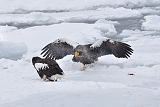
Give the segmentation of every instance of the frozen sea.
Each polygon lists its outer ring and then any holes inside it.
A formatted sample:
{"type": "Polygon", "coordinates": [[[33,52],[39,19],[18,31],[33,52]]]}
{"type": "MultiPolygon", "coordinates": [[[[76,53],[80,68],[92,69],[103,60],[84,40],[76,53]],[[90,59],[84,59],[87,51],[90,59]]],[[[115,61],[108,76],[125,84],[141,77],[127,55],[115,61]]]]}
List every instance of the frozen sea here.
{"type": "Polygon", "coordinates": [[[160,107],[160,41],[160,0],[117,0],[119,1],[111,0],[60,0],[56,1],[50,0],[41,0],[37,1],[29,0],[0,0],[0,87],[0,107],[82,107],[160,107]],[[48,44],[59,38],[63,38],[65,37],[81,44],[95,43],[99,39],[102,37],[106,37],[129,44],[133,48],[134,52],[132,56],[128,59],[117,58],[112,55],[103,56],[98,59],[98,61],[94,67],[86,67],[86,71],[79,71],[79,63],[72,62],[72,54],[56,61],[63,70],[67,78],[62,80],[58,80],[58,82],[45,82],[39,78],[39,77],[31,62],[32,57],[37,56],[43,57],[40,54],[43,47],[48,44]]]}

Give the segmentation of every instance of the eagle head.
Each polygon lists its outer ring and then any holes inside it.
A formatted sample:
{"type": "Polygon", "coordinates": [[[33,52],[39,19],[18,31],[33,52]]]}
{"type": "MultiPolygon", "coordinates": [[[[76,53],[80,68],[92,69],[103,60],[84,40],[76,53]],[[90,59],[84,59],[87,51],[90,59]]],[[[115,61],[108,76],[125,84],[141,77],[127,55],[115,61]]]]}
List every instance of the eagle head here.
{"type": "Polygon", "coordinates": [[[39,57],[34,57],[33,56],[32,61],[33,66],[35,64],[37,60],[42,59],[39,57]]]}

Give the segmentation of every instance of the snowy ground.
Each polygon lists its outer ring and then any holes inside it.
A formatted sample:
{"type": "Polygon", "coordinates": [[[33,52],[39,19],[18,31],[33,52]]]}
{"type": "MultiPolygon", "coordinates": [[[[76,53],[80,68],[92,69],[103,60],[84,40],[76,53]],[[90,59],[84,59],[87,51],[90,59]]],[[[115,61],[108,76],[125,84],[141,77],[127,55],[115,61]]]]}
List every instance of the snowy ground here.
{"type": "Polygon", "coordinates": [[[160,0],[120,0],[116,1],[110,0],[99,0],[98,2],[95,0],[59,0],[55,2],[51,0],[39,0],[38,2],[31,0],[0,0],[0,76],[0,107],[45,107],[43,106],[52,107],[160,107],[160,41],[160,0]],[[93,43],[98,39],[105,36],[122,42],[130,44],[134,50],[133,55],[128,59],[118,59],[111,55],[100,57],[95,67],[87,67],[85,72],[79,71],[79,64],[71,61],[73,55],[69,55],[57,61],[60,66],[64,71],[68,79],[59,80],[58,82],[45,82],[40,79],[31,62],[32,56],[40,56],[41,49],[46,45],[58,38],[65,37],[81,44],[93,43]],[[133,75],[127,75],[129,74],[135,74],[133,75]]]}

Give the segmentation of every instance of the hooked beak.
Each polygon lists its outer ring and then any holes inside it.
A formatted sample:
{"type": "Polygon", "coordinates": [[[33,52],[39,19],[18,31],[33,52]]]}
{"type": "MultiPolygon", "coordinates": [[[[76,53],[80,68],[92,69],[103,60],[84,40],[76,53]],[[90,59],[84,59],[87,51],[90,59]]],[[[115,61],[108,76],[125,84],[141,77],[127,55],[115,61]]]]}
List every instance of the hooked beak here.
{"type": "Polygon", "coordinates": [[[79,52],[75,52],[75,57],[79,56],[79,52]]]}

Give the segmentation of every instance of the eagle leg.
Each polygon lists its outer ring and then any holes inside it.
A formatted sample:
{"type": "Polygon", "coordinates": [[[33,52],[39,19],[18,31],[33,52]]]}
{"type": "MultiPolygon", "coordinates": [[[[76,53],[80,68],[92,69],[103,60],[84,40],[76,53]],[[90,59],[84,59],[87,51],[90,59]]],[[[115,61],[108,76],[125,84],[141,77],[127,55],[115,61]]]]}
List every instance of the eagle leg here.
{"type": "Polygon", "coordinates": [[[47,81],[47,79],[46,75],[43,75],[42,79],[45,81],[47,81]]]}
{"type": "Polygon", "coordinates": [[[85,65],[82,63],[80,63],[80,69],[81,71],[85,71],[85,65]]]}
{"type": "Polygon", "coordinates": [[[82,66],[81,71],[85,71],[85,67],[83,67],[82,66]]]}

